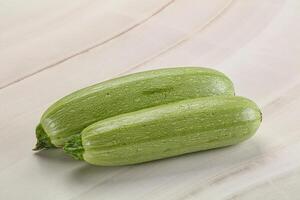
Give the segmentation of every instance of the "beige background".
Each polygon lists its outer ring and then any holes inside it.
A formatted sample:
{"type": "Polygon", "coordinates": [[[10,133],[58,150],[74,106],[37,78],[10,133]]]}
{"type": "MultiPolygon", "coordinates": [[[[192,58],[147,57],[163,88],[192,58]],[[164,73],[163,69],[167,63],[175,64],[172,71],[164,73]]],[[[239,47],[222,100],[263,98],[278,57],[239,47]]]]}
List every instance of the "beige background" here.
{"type": "Polygon", "coordinates": [[[236,199],[240,200],[265,199],[300,199],[300,10],[300,2],[296,0],[103,0],[36,0],[18,1],[0,0],[0,199],[13,200],[17,199],[40,200],[128,199],[132,200],[149,199],[189,200],[198,199],[236,199]],[[231,77],[236,86],[237,94],[249,97],[257,102],[262,109],[264,116],[263,123],[255,137],[242,144],[228,148],[210,151],[134,166],[107,168],[90,166],[82,162],[72,160],[59,151],[53,150],[34,154],[31,150],[35,143],[34,129],[43,111],[57,99],[77,89],[120,75],[150,69],[186,65],[207,66],[223,71],[231,77]]]}

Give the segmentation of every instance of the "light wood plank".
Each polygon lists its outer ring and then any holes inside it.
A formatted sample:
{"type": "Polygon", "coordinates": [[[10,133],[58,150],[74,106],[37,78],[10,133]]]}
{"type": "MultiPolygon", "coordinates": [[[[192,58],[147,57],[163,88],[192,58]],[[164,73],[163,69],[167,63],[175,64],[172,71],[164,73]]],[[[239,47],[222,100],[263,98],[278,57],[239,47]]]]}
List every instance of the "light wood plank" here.
{"type": "Polygon", "coordinates": [[[140,1],[136,0],[116,1],[84,1],[80,0],[72,1],[42,1],[32,0],[24,2],[2,1],[0,12],[4,14],[0,19],[0,63],[3,68],[0,78],[0,88],[6,87],[14,83],[22,80],[38,72],[51,68],[72,58],[85,53],[110,41],[141,25],[159,13],[174,2],[174,0],[152,1],[140,1]]]}

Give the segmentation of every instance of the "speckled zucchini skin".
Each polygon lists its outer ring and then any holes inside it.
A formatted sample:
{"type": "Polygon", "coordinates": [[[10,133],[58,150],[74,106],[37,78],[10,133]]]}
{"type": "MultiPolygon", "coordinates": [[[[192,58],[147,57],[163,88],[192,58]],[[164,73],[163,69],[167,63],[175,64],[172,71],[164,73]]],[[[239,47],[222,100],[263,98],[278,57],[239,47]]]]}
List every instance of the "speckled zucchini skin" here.
{"type": "Polygon", "coordinates": [[[60,147],[72,136],[79,133],[88,126],[96,122],[110,117],[151,107],[187,99],[209,96],[215,96],[219,95],[228,96],[234,95],[233,83],[222,73],[211,69],[196,67],[184,67],[182,68],[173,68],[156,70],[137,73],[103,82],[77,91],[61,99],[52,105],[43,115],[37,130],[38,143],[36,149],[49,148],[53,146],[60,147]]]}
{"type": "Polygon", "coordinates": [[[65,151],[69,153],[78,159],[82,159],[91,164],[106,166],[124,165],[140,163],[174,156],[188,153],[232,145],[244,141],[255,133],[259,126],[262,118],[260,110],[254,102],[242,97],[206,97],[202,98],[191,99],[154,107],[120,115],[100,121],[89,126],[83,130],[82,134],[70,140],[65,147],[65,151]]]}

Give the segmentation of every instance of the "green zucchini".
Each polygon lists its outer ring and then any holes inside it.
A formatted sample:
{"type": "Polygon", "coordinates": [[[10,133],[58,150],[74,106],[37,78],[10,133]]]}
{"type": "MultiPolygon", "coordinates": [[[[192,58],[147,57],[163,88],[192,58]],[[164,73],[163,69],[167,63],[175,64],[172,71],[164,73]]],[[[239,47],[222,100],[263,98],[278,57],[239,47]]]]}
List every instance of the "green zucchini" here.
{"type": "Polygon", "coordinates": [[[151,107],[187,99],[209,96],[221,95],[228,96],[234,95],[234,90],[232,82],[222,73],[211,69],[196,67],[186,67],[182,68],[174,68],[155,70],[137,73],[106,81],[77,91],[61,99],[48,108],[42,117],[36,131],[37,142],[35,150],[54,147],[61,147],[72,136],[80,133],[83,129],[97,121],[110,117],[151,107]]]}
{"type": "Polygon", "coordinates": [[[255,133],[261,122],[262,118],[260,110],[255,103],[245,98],[239,97],[204,97],[202,98],[190,99],[158,106],[116,116],[94,123],[83,130],[81,135],[77,135],[71,138],[65,145],[64,150],[75,158],[84,160],[91,164],[105,166],[110,166],[134,164],[175,156],[188,153],[232,145],[244,141],[255,133]]]}

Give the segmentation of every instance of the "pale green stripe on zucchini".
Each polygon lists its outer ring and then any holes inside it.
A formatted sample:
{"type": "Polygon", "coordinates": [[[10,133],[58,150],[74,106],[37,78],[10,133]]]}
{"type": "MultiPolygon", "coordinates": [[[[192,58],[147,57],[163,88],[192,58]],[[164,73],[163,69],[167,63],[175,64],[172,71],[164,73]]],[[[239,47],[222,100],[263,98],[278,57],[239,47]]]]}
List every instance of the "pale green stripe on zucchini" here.
{"type": "Polygon", "coordinates": [[[158,106],[116,116],[94,123],[83,130],[82,134],[72,138],[63,149],[77,159],[82,159],[91,164],[98,165],[109,166],[135,164],[179,155],[204,150],[232,145],[244,141],[255,133],[261,122],[262,117],[259,109],[255,103],[243,97],[221,97],[207,97],[185,100],[158,106]]]}
{"type": "Polygon", "coordinates": [[[216,96],[221,95],[226,96],[230,96],[234,95],[234,90],[232,82],[222,73],[208,68],[192,67],[185,67],[183,68],[174,68],[155,70],[137,73],[103,82],[77,91],[61,99],[48,108],[42,117],[38,127],[37,136],[38,142],[35,150],[53,147],[60,147],[64,145],[65,141],[72,136],[78,134],[86,127],[96,122],[110,117],[151,107],[187,99],[210,96],[216,96]]]}

